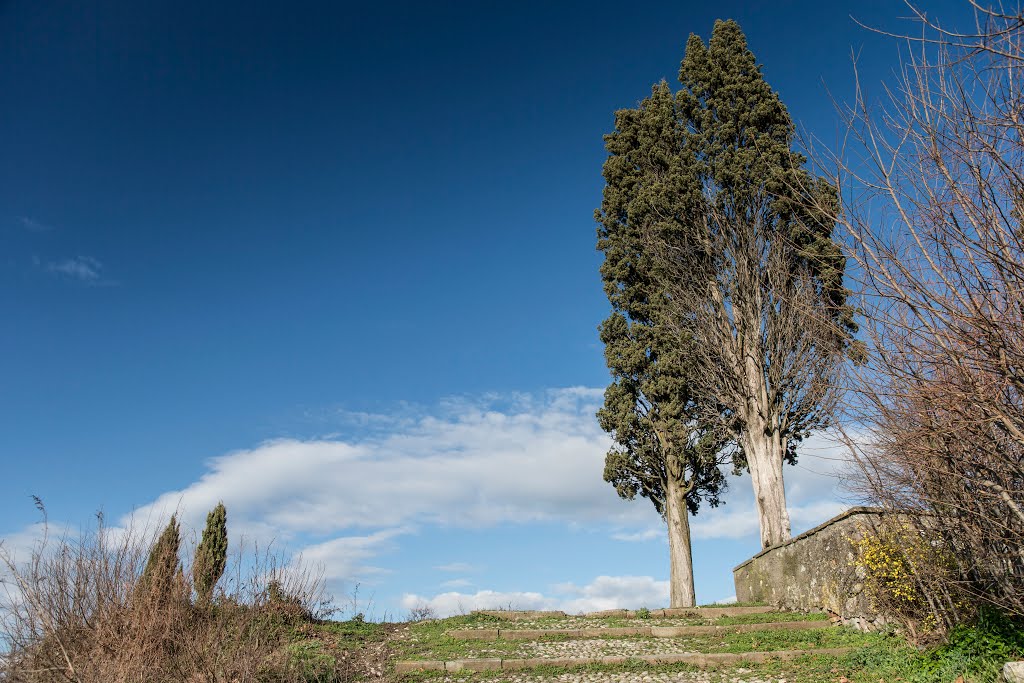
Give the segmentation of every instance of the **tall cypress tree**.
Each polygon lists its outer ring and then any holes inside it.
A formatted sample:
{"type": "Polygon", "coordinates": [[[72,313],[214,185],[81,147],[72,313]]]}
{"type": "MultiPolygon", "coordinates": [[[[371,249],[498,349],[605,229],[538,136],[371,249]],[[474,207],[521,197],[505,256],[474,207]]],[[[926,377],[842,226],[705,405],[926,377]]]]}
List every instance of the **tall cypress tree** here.
{"type": "Polygon", "coordinates": [[[700,189],[699,206],[679,221],[689,249],[665,251],[663,235],[650,241],[670,285],[675,329],[691,342],[686,361],[696,369],[691,385],[705,420],[716,420],[729,432],[737,450],[737,463],[745,464],[751,473],[763,547],[774,545],[791,537],[782,470],[783,462],[796,462],[796,446],[813,430],[828,424],[830,403],[836,399],[836,370],[851,348],[856,326],[843,282],[845,258],[832,237],[838,197],[834,187],[805,170],[805,158],[793,150],[794,126],[783,103],[767,84],[739,26],[733,21],[718,21],[707,46],[696,36],[690,36],[678,76],[683,87],[676,97],[684,131],[681,155],[700,189]]]}
{"type": "Polygon", "coordinates": [[[193,566],[193,583],[200,603],[209,603],[212,598],[214,587],[222,575],[226,565],[228,541],[226,522],[226,509],[223,502],[219,502],[215,508],[208,514],[205,527],[200,542],[197,546],[193,566]]]}
{"type": "Polygon", "coordinates": [[[811,430],[826,423],[828,403],[834,396],[834,373],[856,330],[842,281],[846,261],[832,237],[836,190],[804,170],[805,159],[791,149],[794,127],[779,98],[766,83],[737,23],[719,20],[707,45],[692,34],[678,75],[683,87],[675,96],[663,82],[636,108],[616,113],[616,130],[606,138],[605,186],[597,246],[606,254],[601,273],[614,313],[600,328],[613,378],[600,419],[617,444],[606,460],[606,476],[626,498],[642,492],[666,513],[672,508],[667,485],[676,478],[668,464],[686,472],[687,505],[692,512],[702,498],[716,505],[722,484],[716,463],[726,447],[736,466],[750,468],[764,546],[790,537],[782,474],[782,462],[796,460],[795,447],[811,430]]]}
{"type": "Polygon", "coordinates": [[[667,523],[670,554],[670,598],[672,608],[695,605],[690,537],[689,514],[696,514],[703,500],[715,507],[726,484],[718,466],[723,444],[713,431],[694,424],[683,341],[664,324],[668,299],[655,260],[646,248],[645,235],[652,230],[673,234],[672,216],[686,211],[699,189],[687,174],[679,153],[683,146],[676,102],[666,82],[661,82],[637,108],[616,111],[615,131],[604,138],[609,155],[602,171],[606,182],[601,208],[595,213],[599,223],[598,248],[606,255],[600,271],[613,312],[599,329],[612,379],[597,417],[603,429],[611,434],[615,443],[606,456],[604,477],[625,500],[639,495],[650,500],[667,523]]]}
{"type": "Polygon", "coordinates": [[[180,527],[174,514],[168,524],[152,547],[138,585],[140,590],[162,599],[170,596],[180,569],[179,551],[180,547],[180,527]]]}

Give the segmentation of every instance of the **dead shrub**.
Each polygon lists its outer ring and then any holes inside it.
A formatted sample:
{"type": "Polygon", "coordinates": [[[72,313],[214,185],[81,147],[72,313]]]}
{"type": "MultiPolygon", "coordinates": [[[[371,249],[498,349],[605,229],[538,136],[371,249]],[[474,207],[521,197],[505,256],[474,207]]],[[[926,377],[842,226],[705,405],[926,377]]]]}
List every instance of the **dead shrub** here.
{"type": "MultiPolygon", "coordinates": [[[[171,681],[193,683],[272,681],[283,683],[305,680],[307,667],[292,656],[287,645],[299,629],[323,616],[323,584],[316,575],[281,562],[268,552],[247,557],[238,552],[232,572],[212,602],[193,602],[190,574],[178,566],[168,580],[140,582],[153,546],[153,540],[132,530],[107,529],[101,520],[95,529],[80,536],[67,535],[55,540],[45,535],[22,563],[0,545],[0,639],[0,681],[7,683],[103,682],[132,683],[171,681]]],[[[321,668],[318,681],[345,680],[333,667],[321,668]]]]}
{"type": "Polygon", "coordinates": [[[949,30],[909,4],[921,27],[902,37],[910,47],[878,105],[858,86],[854,103],[844,110],[848,125],[845,147],[831,159],[845,205],[836,219],[845,229],[866,323],[867,363],[851,369],[848,423],[857,430],[848,437],[859,467],[857,477],[867,500],[899,515],[929,521],[916,530],[952,559],[954,572],[933,572],[924,585],[931,608],[949,625],[974,617],[975,607],[984,604],[1017,617],[1024,616],[1024,230],[1024,90],[1020,82],[1024,56],[1024,14],[1019,3],[1004,6],[972,2],[978,23],[963,32],[949,30]]]}

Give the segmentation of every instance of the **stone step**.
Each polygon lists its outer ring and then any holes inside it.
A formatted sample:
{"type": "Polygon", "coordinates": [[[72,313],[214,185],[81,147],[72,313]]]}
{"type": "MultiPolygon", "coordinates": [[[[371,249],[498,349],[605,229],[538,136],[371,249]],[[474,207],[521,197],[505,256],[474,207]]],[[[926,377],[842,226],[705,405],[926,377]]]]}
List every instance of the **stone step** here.
{"type": "MultiPolygon", "coordinates": [[[[718,607],[670,608],[651,610],[644,612],[622,609],[608,610],[586,613],[581,616],[593,618],[651,618],[691,617],[713,619],[721,617],[730,617],[768,613],[778,609],[770,606],[752,606],[730,607],[718,607]]],[[[471,614],[480,614],[510,621],[531,620],[573,616],[561,611],[538,611],[490,610],[475,610],[471,614]]]]}
{"type": "Polygon", "coordinates": [[[453,638],[463,640],[531,640],[552,635],[576,638],[625,637],[635,636],[663,638],[763,631],[789,631],[823,629],[833,625],[828,619],[808,621],[766,622],[753,624],[646,627],[607,627],[572,629],[461,629],[448,631],[447,635],[453,638]]]}
{"type": "Polygon", "coordinates": [[[395,674],[403,674],[418,671],[480,671],[519,670],[543,667],[562,667],[567,668],[597,664],[604,665],[618,665],[639,661],[651,665],[683,663],[702,668],[708,668],[746,664],[760,664],[773,659],[785,661],[808,655],[839,656],[854,651],[853,647],[825,648],[734,653],[692,653],[628,656],[607,656],[603,657],[506,659],[496,658],[462,659],[449,661],[417,660],[396,662],[395,674]]]}

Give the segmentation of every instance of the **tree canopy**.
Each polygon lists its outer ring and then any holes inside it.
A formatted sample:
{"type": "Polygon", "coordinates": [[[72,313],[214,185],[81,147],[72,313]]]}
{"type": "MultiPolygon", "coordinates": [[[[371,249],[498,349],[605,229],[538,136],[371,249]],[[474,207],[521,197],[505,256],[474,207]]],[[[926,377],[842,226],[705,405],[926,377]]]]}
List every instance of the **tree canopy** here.
{"type": "Polygon", "coordinates": [[[600,272],[614,312],[600,329],[612,378],[599,419],[616,441],[607,458],[605,476],[625,498],[641,494],[661,506],[666,464],[686,473],[687,507],[694,513],[702,500],[716,506],[724,483],[718,466],[726,449],[737,467],[750,467],[766,546],[789,538],[789,525],[782,482],[782,461],[795,461],[797,444],[813,429],[826,425],[835,391],[834,372],[850,348],[856,326],[843,282],[845,258],[832,237],[838,196],[833,186],[807,172],[805,158],[793,149],[794,125],[780,99],[766,82],[739,26],[734,21],[717,21],[707,46],[697,35],[690,36],[678,75],[682,87],[676,94],[662,81],[638,107],[617,112],[615,131],[606,137],[605,189],[599,219],[598,246],[606,255],[600,272]]]}

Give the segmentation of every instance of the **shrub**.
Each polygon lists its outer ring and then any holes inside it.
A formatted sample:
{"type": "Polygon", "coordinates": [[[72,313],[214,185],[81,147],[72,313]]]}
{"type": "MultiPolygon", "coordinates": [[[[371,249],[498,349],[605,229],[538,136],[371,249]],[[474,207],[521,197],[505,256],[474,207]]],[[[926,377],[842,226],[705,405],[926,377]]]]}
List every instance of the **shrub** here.
{"type": "Polygon", "coordinates": [[[850,539],[855,551],[854,563],[859,577],[863,577],[864,588],[873,610],[887,618],[896,620],[906,631],[911,640],[918,643],[933,639],[941,630],[941,622],[934,605],[929,598],[928,586],[938,580],[945,580],[952,570],[952,564],[946,554],[930,542],[929,537],[909,523],[891,521],[872,528],[858,527],[858,537],[850,539]]]}
{"type": "Polygon", "coordinates": [[[436,612],[432,606],[424,602],[420,602],[409,610],[408,621],[414,622],[437,619],[436,612]]]}
{"type": "Polygon", "coordinates": [[[1000,680],[1000,671],[1004,663],[1024,656],[1024,625],[987,606],[982,605],[974,622],[969,625],[962,625],[953,629],[946,644],[929,653],[923,660],[921,667],[923,673],[932,673],[946,680],[945,676],[952,674],[969,676],[973,680],[1000,680]]]}
{"type": "Polygon", "coordinates": [[[180,566],[179,552],[180,546],[180,528],[175,515],[172,515],[170,521],[149,552],[148,559],[137,587],[141,592],[148,592],[153,597],[162,598],[168,597],[177,582],[180,566]]]}
{"type": "Polygon", "coordinates": [[[214,588],[221,577],[226,566],[228,542],[226,522],[226,509],[222,501],[208,515],[200,543],[197,547],[193,567],[193,581],[198,601],[202,604],[207,604],[211,601],[214,588]]]}
{"type": "Polygon", "coordinates": [[[59,681],[116,681],[123,683],[258,681],[297,682],[303,680],[303,668],[286,648],[299,623],[320,615],[322,581],[310,573],[275,560],[272,556],[245,558],[240,554],[227,589],[212,604],[196,607],[189,598],[192,588],[177,559],[178,522],[174,518],[154,544],[130,529],[116,532],[103,526],[102,520],[92,532],[51,541],[46,534],[22,563],[0,545],[0,576],[5,585],[0,590],[0,683],[49,683],[59,681]]]}
{"type": "Polygon", "coordinates": [[[856,261],[864,318],[865,364],[849,367],[851,391],[844,403],[855,432],[847,435],[858,465],[857,478],[866,500],[896,513],[929,516],[928,535],[948,551],[958,570],[925,587],[927,595],[949,626],[971,620],[975,605],[986,604],[1024,619],[1024,264],[1022,168],[1024,141],[1020,126],[1024,95],[1019,79],[1024,57],[1024,17],[1020,3],[970,2],[975,15],[969,29],[953,30],[924,12],[906,40],[916,48],[894,70],[895,82],[886,84],[881,102],[858,85],[855,102],[842,109],[848,128],[834,181],[845,202],[833,216],[846,233],[849,256],[856,261]]]}

